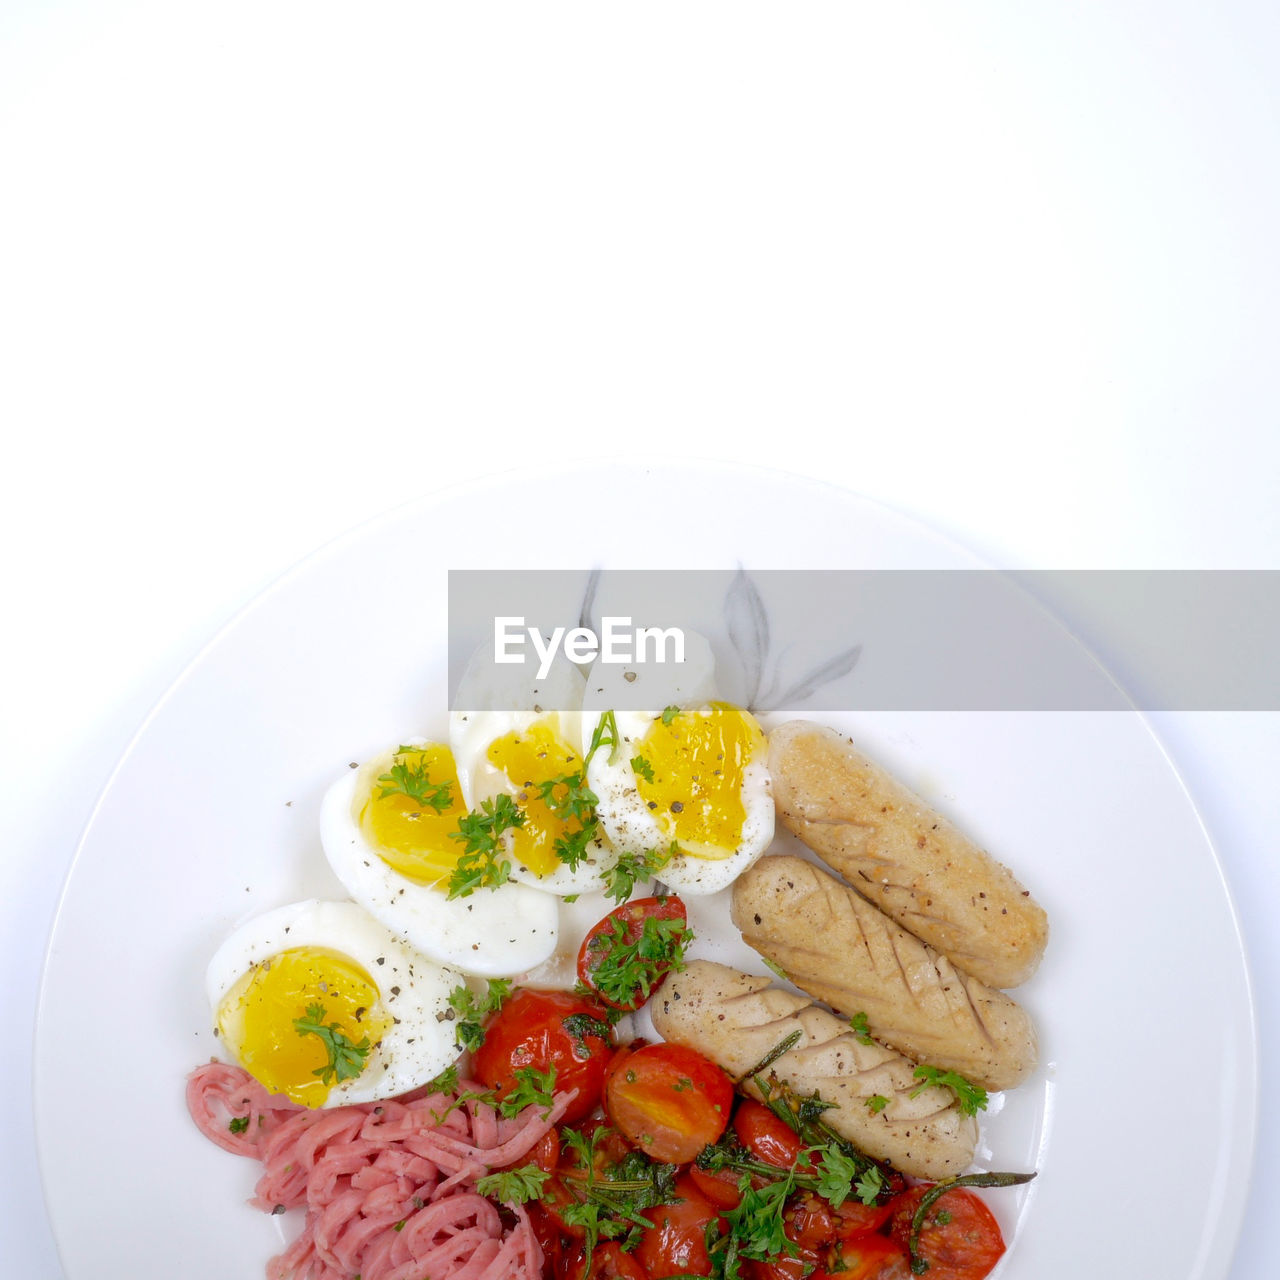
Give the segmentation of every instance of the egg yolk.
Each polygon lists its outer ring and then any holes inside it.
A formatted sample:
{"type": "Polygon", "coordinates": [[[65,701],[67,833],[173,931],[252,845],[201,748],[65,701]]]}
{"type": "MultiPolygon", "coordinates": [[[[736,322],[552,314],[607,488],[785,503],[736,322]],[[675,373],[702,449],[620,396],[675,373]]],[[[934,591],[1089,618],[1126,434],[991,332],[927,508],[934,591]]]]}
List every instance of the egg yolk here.
{"type": "Polygon", "coordinates": [[[420,748],[406,748],[397,752],[387,772],[377,777],[358,817],[365,837],[389,866],[418,884],[434,884],[452,874],[464,845],[448,836],[466,814],[452,754],[446,745],[433,744],[420,748]]]}
{"type": "Polygon", "coordinates": [[[583,762],[578,753],[564,743],[550,726],[540,721],[522,732],[512,732],[492,741],[486,752],[488,761],[504,773],[517,790],[515,798],[525,815],[524,825],[513,829],[512,853],[522,864],[539,876],[553,872],[562,860],[556,853],[556,842],[582,832],[585,817],[556,811],[569,807],[570,785],[562,782],[549,789],[550,802],[544,799],[539,785],[569,776],[582,774],[583,762]]]}
{"type": "Polygon", "coordinates": [[[242,1066],[270,1091],[283,1094],[295,1102],[313,1108],[322,1106],[338,1079],[358,1075],[369,1055],[394,1022],[382,1007],[378,990],[369,975],[350,958],[329,949],[305,947],[284,951],[256,965],[239,979],[218,1006],[217,1024],[220,1037],[242,1066]]]}
{"type": "Polygon", "coordinates": [[[751,714],[727,703],[714,702],[706,706],[671,716],[668,723],[655,719],[636,748],[643,765],[635,768],[638,793],[667,837],[678,841],[683,851],[709,860],[732,856],[740,841],[746,811],[741,791],[746,768],[764,747],[764,735],[751,714]]]}

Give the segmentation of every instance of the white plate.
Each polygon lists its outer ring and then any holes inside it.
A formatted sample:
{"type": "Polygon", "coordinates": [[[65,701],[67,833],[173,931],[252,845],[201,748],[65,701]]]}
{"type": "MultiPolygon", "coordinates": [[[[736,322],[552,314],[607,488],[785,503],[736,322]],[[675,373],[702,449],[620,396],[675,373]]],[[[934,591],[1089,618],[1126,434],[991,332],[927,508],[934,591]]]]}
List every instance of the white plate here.
{"type": "MultiPolygon", "coordinates": [[[[201,979],[208,956],[230,928],[253,913],[308,895],[341,895],[320,854],[315,819],[321,792],[345,767],[410,734],[443,730],[446,704],[446,568],[538,567],[974,568],[974,559],[928,530],[845,492],[751,469],[590,466],[524,473],[448,493],[398,511],[320,551],[256,601],[201,654],[144,725],[100,801],[70,874],[48,953],[36,1041],[36,1126],[48,1204],[68,1280],[112,1280],[180,1271],[190,1280],[258,1275],[280,1242],[280,1222],[245,1207],[255,1168],[201,1138],[183,1109],[184,1074],[215,1051],[201,979]]],[[[1053,935],[1041,973],[1018,993],[1041,1026],[1043,1069],[984,1123],[984,1164],[1041,1170],[1030,1190],[1002,1192],[995,1203],[1011,1243],[1001,1280],[1074,1280],[1085,1266],[1104,1276],[1207,1280],[1225,1276],[1239,1221],[1255,1126],[1256,1047],[1242,946],[1220,869],[1190,800],[1146,723],[1135,713],[951,713],[831,717],[1012,866],[1049,911],[1053,935]]],[[[731,925],[710,925],[727,947],[731,925]]]]}

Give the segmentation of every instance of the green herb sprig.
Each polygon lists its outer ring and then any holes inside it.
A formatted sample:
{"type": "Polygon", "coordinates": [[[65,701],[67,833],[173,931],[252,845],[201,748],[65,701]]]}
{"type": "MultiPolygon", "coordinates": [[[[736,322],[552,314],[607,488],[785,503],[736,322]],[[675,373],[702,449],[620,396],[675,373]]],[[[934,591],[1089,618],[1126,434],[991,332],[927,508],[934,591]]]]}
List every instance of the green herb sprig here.
{"type": "Polygon", "coordinates": [[[628,940],[630,929],[627,923],[615,918],[608,929],[594,936],[588,945],[588,964],[591,980],[601,997],[616,1005],[633,1008],[647,1000],[654,988],[667,973],[683,971],[685,952],[694,935],[683,920],[677,918],[663,919],[647,916],[634,939],[628,940]]]}
{"type": "Polygon", "coordinates": [[[913,1076],[922,1082],[912,1090],[909,1096],[913,1099],[928,1088],[935,1086],[948,1088],[954,1095],[960,1110],[966,1116],[976,1115],[978,1111],[986,1109],[989,1101],[987,1091],[980,1086],[974,1084],[957,1072],[926,1064],[916,1067],[913,1076]]]}
{"type": "Polygon", "coordinates": [[[378,794],[379,800],[398,794],[402,794],[425,808],[430,808],[439,813],[449,808],[453,801],[452,786],[449,782],[433,783],[429,779],[426,764],[420,760],[416,765],[409,765],[402,757],[418,753],[419,749],[411,746],[400,746],[397,750],[395,760],[388,772],[378,776],[377,781],[383,784],[378,794]]]}
{"type": "Polygon", "coordinates": [[[483,801],[479,809],[472,811],[459,821],[457,830],[449,833],[450,838],[466,842],[449,881],[447,896],[450,900],[471,895],[478,888],[497,888],[510,880],[510,862],[502,854],[500,838],[505,831],[524,826],[526,817],[510,795],[505,794],[483,801]]]}
{"type": "Polygon", "coordinates": [[[326,1064],[311,1073],[325,1084],[339,1083],[358,1076],[364,1068],[371,1046],[367,1035],[358,1043],[352,1041],[342,1030],[339,1022],[323,1023],[327,1012],[321,1003],[307,1005],[305,1017],[293,1020],[293,1028],[300,1036],[315,1035],[320,1039],[328,1055],[326,1064]]]}

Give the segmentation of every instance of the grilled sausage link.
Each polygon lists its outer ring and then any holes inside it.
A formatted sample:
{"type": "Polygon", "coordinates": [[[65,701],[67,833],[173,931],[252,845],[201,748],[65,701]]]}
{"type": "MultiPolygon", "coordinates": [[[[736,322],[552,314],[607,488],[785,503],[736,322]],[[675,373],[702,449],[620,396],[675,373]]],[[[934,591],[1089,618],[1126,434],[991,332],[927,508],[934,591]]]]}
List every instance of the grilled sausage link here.
{"type": "Polygon", "coordinates": [[[910,1058],[955,1071],[988,1089],[1007,1089],[1021,1082],[1035,1067],[1037,1050],[1034,1027],[1028,1014],[1009,997],[956,970],[949,960],[897,925],[850,888],[802,858],[780,854],[764,858],[740,877],[733,888],[731,915],[748,945],[781,968],[796,986],[845,1015],[865,1014],[870,1033],[910,1058]]]}
{"type": "Polygon", "coordinates": [[[743,1078],[793,1033],[799,1032],[798,1043],[767,1066],[763,1075],[773,1086],[785,1085],[799,1096],[817,1095],[834,1106],[822,1114],[825,1124],[872,1157],[885,1160],[907,1175],[935,1180],[959,1173],[971,1163],[979,1134],[976,1120],[962,1114],[951,1091],[914,1079],[914,1063],[878,1043],[863,1044],[844,1022],[804,997],[773,986],[768,978],[753,976],[707,961],[696,961],[666,979],[649,1004],[655,1029],[667,1040],[692,1048],[719,1064],[751,1096],[762,1100],[763,1094],[753,1078],[743,1078]]]}
{"type": "Polygon", "coordinates": [[[778,816],[782,824],[885,914],[988,987],[1005,988],[1021,984],[1035,972],[1048,938],[1047,915],[1007,869],[966,838],[958,829],[834,731],[807,721],[790,721],[770,733],[770,768],[778,816]]]}

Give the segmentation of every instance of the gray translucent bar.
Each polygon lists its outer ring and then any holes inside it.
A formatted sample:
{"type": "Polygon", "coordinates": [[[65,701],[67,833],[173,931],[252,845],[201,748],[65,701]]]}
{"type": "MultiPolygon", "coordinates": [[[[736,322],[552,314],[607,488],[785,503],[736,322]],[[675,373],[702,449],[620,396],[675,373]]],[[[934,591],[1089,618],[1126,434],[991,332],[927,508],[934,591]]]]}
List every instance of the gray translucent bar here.
{"type": "MultiPolygon", "coordinates": [[[[494,646],[496,618],[521,619],[547,642],[561,627],[599,633],[627,618],[633,627],[676,628],[703,634],[711,644],[720,696],[760,712],[787,710],[997,710],[1278,710],[1280,700],[1280,571],[852,571],[740,570],[451,571],[449,578],[450,696],[455,701],[463,670],[477,649],[494,646]],[[1070,618],[1074,635],[1057,617],[1070,618]]],[[[633,706],[645,708],[648,682],[636,679],[633,706]]],[[[525,645],[532,680],[539,660],[531,642],[525,645]]],[[[614,704],[627,706],[626,682],[614,704]]]]}

